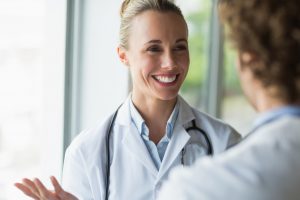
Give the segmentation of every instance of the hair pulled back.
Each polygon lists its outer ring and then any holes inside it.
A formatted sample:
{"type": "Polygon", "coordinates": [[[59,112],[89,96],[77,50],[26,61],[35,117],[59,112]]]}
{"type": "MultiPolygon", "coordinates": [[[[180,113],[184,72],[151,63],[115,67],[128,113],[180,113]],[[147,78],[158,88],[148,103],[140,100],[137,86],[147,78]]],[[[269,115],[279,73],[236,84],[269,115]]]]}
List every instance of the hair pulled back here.
{"type": "Polygon", "coordinates": [[[168,0],[124,0],[121,7],[120,12],[121,21],[120,28],[119,36],[120,38],[120,46],[126,49],[129,49],[128,40],[130,32],[130,28],[132,20],[138,15],[148,10],[152,10],[162,12],[173,12],[183,17],[184,18],[181,11],[179,7],[175,5],[172,1],[168,0]]]}

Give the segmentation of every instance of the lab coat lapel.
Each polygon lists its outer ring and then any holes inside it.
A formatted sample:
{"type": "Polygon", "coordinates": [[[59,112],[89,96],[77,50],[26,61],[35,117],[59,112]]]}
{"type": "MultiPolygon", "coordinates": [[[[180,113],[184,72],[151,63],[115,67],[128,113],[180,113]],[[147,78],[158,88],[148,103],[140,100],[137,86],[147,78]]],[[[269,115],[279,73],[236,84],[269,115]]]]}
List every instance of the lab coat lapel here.
{"type": "Polygon", "coordinates": [[[152,159],[149,153],[147,148],[142,139],[136,128],[132,125],[127,128],[123,142],[125,148],[127,148],[130,153],[145,167],[154,175],[157,176],[158,171],[155,165],[154,164],[152,159]]]}
{"type": "Polygon", "coordinates": [[[129,106],[130,96],[129,96],[120,109],[118,116],[118,121],[116,122],[120,125],[124,126],[124,137],[122,141],[125,149],[126,150],[135,157],[135,159],[147,168],[153,175],[157,176],[158,171],[149,153],[147,148],[142,139],[140,134],[134,125],[131,121],[130,110],[129,106]]]}
{"type": "Polygon", "coordinates": [[[189,140],[190,139],[190,135],[186,132],[183,126],[176,126],[171,140],[170,143],[169,143],[162,162],[160,170],[158,174],[158,180],[166,173],[171,166],[174,161],[180,156],[182,150],[189,140]]]}
{"type": "Polygon", "coordinates": [[[191,120],[195,119],[192,109],[180,96],[178,96],[179,106],[179,112],[177,120],[174,127],[173,134],[164,156],[160,170],[158,176],[158,180],[163,177],[163,176],[169,169],[172,165],[172,164],[180,155],[182,150],[188,142],[190,138],[190,136],[187,131],[186,133],[185,127],[191,120]]]}

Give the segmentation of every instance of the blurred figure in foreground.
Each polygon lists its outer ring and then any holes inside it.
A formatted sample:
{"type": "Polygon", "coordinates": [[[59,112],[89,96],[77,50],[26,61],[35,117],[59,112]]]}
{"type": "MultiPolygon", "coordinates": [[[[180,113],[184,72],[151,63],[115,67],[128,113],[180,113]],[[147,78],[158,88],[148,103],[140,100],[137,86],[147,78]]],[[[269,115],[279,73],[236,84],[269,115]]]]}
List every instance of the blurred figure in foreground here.
{"type": "Polygon", "coordinates": [[[220,0],[219,5],[220,17],[229,33],[229,37],[238,53],[238,70],[243,90],[249,102],[261,114],[254,124],[253,129],[240,144],[223,153],[212,158],[199,159],[193,167],[175,169],[170,175],[169,181],[163,186],[159,199],[193,200],[197,199],[214,200],[223,199],[246,200],[273,200],[286,199],[293,200],[300,199],[300,158],[299,154],[300,150],[300,14],[300,0],[220,0]]]}

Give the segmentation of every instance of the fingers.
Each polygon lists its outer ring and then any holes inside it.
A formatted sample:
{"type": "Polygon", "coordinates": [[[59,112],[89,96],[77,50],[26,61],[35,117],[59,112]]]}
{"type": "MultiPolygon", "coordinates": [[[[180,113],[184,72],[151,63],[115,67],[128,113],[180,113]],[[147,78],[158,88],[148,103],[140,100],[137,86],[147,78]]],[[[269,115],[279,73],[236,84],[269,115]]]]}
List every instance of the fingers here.
{"type": "Polygon", "coordinates": [[[60,193],[64,192],[64,191],[60,185],[57,180],[54,176],[51,176],[50,179],[54,188],[55,192],[59,195],[60,193]]]}
{"type": "Polygon", "coordinates": [[[39,196],[37,196],[32,192],[30,188],[29,188],[25,185],[21,183],[15,183],[14,185],[26,195],[36,200],[40,199],[37,197],[39,196]]]}
{"type": "Polygon", "coordinates": [[[36,178],[32,181],[26,178],[22,180],[22,183],[15,183],[15,186],[19,189],[26,195],[36,200],[78,200],[76,197],[69,193],[64,191],[55,177],[51,176],[53,177],[50,177],[52,184],[54,187],[54,191],[48,190],[41,181],[37,178],[36,178]]]}
{"type": "Polygon", "coordinates": [[[56,194],[46,188],[40,180],[36,178],[32,181],[26,178],[22,180],[22,183],[16,183],[15,186],[19,189],[26,195],[36,200],[56,200],[56,194]]]}
{"type": "Polygon", "coordinates": [[[48,190],[37,177],[36,179],[35,177],[34,182],[35,183],[37,190],[39,191],[39,195],[40,194],[43,196],[49,192],[48,190]]]}
{"type": "Polygon", "coordinates": [[[26,178],[25,177],[22,181],[24,185],[28,187],[35,195],[39,195],[39,192],[34,182],[26,178]]]}
{"type": "Polygon", "coordinates": [[[52,176],[50,177],[53,187],[54,185],[54,189],[57,196],[58,195],[59,198],[60,196],[60,199],[67,200],[79,200],[76,197],[69,193],[63,190],[63,189],[57,180],[54,176],[52,176]]]}

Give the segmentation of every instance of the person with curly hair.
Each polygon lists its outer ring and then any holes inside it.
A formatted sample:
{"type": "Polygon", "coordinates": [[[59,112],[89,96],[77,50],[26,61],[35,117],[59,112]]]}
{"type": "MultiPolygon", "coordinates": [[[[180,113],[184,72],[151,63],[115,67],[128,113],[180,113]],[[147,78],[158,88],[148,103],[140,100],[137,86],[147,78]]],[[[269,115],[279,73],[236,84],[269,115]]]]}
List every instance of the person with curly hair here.
{"type": "Polygon", "coordinates": [[[300,0],[219,0],[219,16],[228,31],[228,36],[238,53],[238,64],[237,68],[243,91],[248,100],[260,114],[254,123],[253,130],[244,138],[242,142],[216,157],[199,159],[193,167],[182,169],[176,169],[171,172],[169,180],[162,188],[159,200],[173,199],[180,200],[218,200],[222,199],[241,200],[300,200],[300,158],[299,154],[300,150],[300,13],[300,0]]]}

